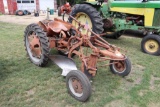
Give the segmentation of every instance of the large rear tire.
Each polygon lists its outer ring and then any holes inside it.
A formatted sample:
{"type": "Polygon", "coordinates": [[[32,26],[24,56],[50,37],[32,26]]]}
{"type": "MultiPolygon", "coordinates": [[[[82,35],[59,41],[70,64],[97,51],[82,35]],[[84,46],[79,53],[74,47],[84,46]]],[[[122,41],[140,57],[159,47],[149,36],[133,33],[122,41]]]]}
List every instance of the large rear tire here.
{"type": "Polygon", "coordinates": [[[41,67],[45,66],[48,62],[49,59],[47,55],[49,54],[49,46],[48,37],[47,37],[45,32],[36,24],[31,24],[27,26],[24,33],[24,40],[25,44],[24,44],[26,48],[27,54],[29,57],[30,61],[36,65],[41,67]]]}
{"type": "MultiPolygon", "coordinates": [[[[95,33],[100,34],[102,33],[104,29],[103,28],[103,24],[102,17],[101,17],[99,12],[93,7],[91,5],[85,4],[79,4],[75,5],[70,14],[70,15],[74,17],[83,24],[89,24],[89,26],[95,33]]],[[[71,17],[70,19],[69,17],[69,22],[73,24],[74,26],[78,27],[78,24],[76,25],[71,17]]],[[[87,32],[85,31],[84,31],[85,33],[87,32]]]]}
{"type": "Polygon", "coordinates": [[[91,94],[91,85],[89,80],[86,76],[85,74],[78,70],[75,70],[71,71],[67,74],[66,79],[66,83],[69,94],[77,100],[80,101],[84,102],[87,101],[91,94]]]}
{"type": "Polygon", "coordinates": [[[152,55],[156,55],[156,56],[160,55],[160,36],[158,36],[160,35],[150,34],[146,36],[142,39],[141,44],[141,48],[142,52],[152,55]]]}

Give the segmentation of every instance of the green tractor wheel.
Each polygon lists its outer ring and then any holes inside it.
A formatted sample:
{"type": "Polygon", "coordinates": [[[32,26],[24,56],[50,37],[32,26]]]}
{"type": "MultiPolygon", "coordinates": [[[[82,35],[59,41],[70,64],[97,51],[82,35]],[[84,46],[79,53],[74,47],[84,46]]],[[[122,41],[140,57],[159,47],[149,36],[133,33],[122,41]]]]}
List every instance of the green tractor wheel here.
{"type": "Polygon", "coordinates": [[[146,36],[142,39],[141,44],[141,48],[144,53],[147,53],[153,55],[158,55],[156,56],[160,55],[160,36],[154,34],[150,34],[146,36]]]}
{"type": "MultiPolygon", "coordinates": [[[[76,4],[71,13],[72,16],[74,17],[83,24],[84,24],[91,28],[95,33],[100,34],[103,32],[103,24],[102,19],[99,12],[93,7],[91,5],[85,4],[76,4]]],[[[69,17],[69,22],[73,24],[75,27],[76,25],[76,29],[78,27],[78,23],[77,23],[70,18],[69,17]]],[[[82,34],[84,34],[88,31],[84,29],[82,32],[82,34]]]]}

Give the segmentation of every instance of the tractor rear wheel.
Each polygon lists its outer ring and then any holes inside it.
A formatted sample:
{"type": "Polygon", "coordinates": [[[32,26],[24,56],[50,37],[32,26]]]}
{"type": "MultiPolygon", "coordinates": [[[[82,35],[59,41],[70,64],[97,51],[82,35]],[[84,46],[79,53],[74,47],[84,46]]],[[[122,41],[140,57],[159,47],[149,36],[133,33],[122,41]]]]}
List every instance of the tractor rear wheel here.
{"type": "Polygon", "coordinates": [[[91,84],[89,80],[86,76],[85,74],[78,70],[75,70],[71,71],[67,74],[66,79],[66,84],[69,94],[77,100],[80,101],[84,102],[87,101],[88,97],[89,98],[91,94],[91,84]]]}
{"type": "MultiPolygon", "coordinates": [[[[70,14],[70,15],[74,17],[83,24],[86,25],[87,23],[87,26],[91,28],[95,33],[100,34],[103,32],[103,24],[102,17],[101,17],[99,12],[93,7],[91,5],[85,4],[79,4],[75,5],[70,14]]],[[[75,20],[74,22],[72,18],[69,18],[69,22],[71,23],[78,28],[78,23],[75,22],[75,20]]],[[[82,34],[86,34],[87,30],[83,29],[82,32],[82,34]]],[[[89,35],[91,35],[90,33],[89,35]]]]}
{"type": "Polygon", "coordinates": [[[154,34],[150,34],[146,36],[142,39],[141,44],[141,48],[143,52],[149,54],[158,56],[159,54],[160,56],[160,36],[154,34]]]}
{"type": "Polygon", "coordinates": [[[41,67],[46,65],[47,64],[49,59],[47,55],[49,54],[49,46],[48,37],[47,37],[45,32],[36,24],[31,24],[27,26],[25,30],[24,39],[25,44],[24,44],[26,48],[27,54],[28,55],[31,62],[38,66],[42,66],[41,67]]]}

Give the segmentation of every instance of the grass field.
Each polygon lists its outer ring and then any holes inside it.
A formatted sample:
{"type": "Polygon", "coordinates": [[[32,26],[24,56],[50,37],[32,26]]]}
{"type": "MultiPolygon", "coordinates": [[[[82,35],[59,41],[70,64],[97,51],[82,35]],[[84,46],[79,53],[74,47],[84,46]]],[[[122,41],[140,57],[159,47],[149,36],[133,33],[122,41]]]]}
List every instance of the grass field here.
{"type": "MultiPolygon", "coordinates": [[[[128,51],[127,55],[130,59],[132,63],[132,70],[128,77],[122,78],[118,76],[114,75],[110,72],[109,67],[101,68],[98,69],[98,73],[94,79],[93,77],[92,88],[92,94],[90,98],[87,102],[83,103],[77,101],[68,94],[66,89],[65,80],[61,75],[61,70],[56,65],[48,64],[48,66],[44,68],[41,68],[34,65],[27,59],[26,53],[24,47],[23,36],[23,32],[26,26],[19,25],[0,22],[0,107],[160,107],[160,101],[159,103],[160,95],[160,73],[159,66],[160,56],[153,56],[142,53],[140,49],[140,43],[141,39],[135,38],[127,38],[122,36],[119,40],[112,40],[108,39],[109,42],[114,44],[128,51]]],[[[56,50],[52,52],[57,53],[56,50]]]]}

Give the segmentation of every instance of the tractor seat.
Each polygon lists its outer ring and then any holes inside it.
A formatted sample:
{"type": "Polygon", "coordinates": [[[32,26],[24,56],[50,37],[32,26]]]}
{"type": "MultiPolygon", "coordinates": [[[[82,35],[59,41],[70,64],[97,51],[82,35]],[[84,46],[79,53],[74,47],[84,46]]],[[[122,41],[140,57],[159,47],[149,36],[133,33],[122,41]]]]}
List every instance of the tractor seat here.
{"type": "Polygon", "coordinates": [[[71,29],[72,25],[69,23],[63,21],[55,18],[54,21],[52,21],[48,23],[48,27],[54,32],[58,33],[63,30],[64,31],[69,31],[67,30],[71,29]]]}

